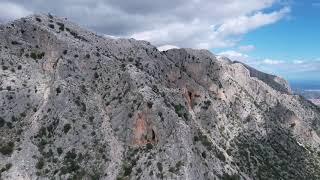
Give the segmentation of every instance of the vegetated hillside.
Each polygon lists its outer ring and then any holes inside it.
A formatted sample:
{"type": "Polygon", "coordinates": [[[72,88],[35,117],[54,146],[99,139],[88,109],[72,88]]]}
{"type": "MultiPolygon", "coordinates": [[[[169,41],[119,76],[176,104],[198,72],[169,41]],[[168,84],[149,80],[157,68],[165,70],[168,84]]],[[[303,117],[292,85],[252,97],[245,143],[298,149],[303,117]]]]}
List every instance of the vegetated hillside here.
{"type": "Polygon", "coordinates": [[[176,49],[160,52],[148,42],[129,39],[110,39],[101,37],[63,19],[44,15],[35,15],[0,26],[0,148],[0,159],[1,179],[159,179],[320,179],[320,137],[320,109],[300,96],[292,95],[290,89],[283,79],[260,72],[240,63],[217,57],[206,50],[176,49]]]}

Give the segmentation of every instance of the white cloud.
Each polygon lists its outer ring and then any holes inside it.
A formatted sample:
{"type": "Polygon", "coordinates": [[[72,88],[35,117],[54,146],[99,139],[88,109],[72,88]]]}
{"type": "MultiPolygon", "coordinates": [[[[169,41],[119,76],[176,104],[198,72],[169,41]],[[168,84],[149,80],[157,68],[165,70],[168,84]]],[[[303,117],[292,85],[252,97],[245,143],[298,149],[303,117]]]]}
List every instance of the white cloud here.
{"type": "Polygon", "coordinates": [[[302,77],[305,79],[318,79],[319,76],[320,78],[320,60],[318,59],[309,59],[288,61],[282,60],[277,60],[269,58],[263,59],[259,59],[251,57],[249,55],[235,51],[227,51],[220,53],[217,55],[227,57],[232,60],[235,61],[240,61],[261,71],[268,73],[277,75],[283,77],[293,79],[301,79],[302,77]]]}
{"type": "Polygon", "coordinates": [[[292,62],[295,64],[303,64],[305,62],[301,60],[296,60],[292,62]]]}
{"type": "Polygon", "coordinates": [[[250,52],[254,50],[255,50],[255,46],[253,45],[247,45],[243,46],[239,46],[238,49],[239,51],[244,52],[250,52]]]}
{"type": "Polygon", "coordinates": [[[285,61],[278,60],[268,59],[264,59],[262,62],[265,64],[276,65],[283,64],[284,62],[285,61]]]}
{"type": "Polygon", "coordinates": [[[171,45],[166,45],[158,47],[158,50],[161,51],[166,51],[170,49],[178,49],[179,47],[171,45]]]}
{"type": "Polygon", "coordinates": [[[3,21],[8,21],[8,20],[20,18],[31,14],[32,12],[24,8],[24,7],[14,3],[8,2],[0,2],[0,22],[3,21]]]}
{"type": "Polygon", "coordinates": [[[253,30],[279,21],[289,13],[291,9],[280,3],[283,0],[248,0],[244,1],[236,0],[194,0],[190,1],[180,0],[164,0],[160,1],[140,0],[71,0],[39,1],[40,0],[13,0],[8,3],[16,8],[1,6],[0,14],[7,19],[16,18],[28,14],[28,10],[35,12],[50,12],[55,15],[67,17],[73,21],[81,24],[102,34],[106,34],[117,37],[131,37],[142,40],[147,40],[157,46],[172,45],[180,47],[201,48],[209,49],[219,47],[228,47],[236,45],[243,35],[253,30]],[[281,7],[276,10],[270,10],[270,7],[281,7]],[[264,11],[268,8],[268,12],[264,11]]]}
{"type": "Polygon", "coordinates": [[[229,47],[235,45],[239,40],[239,36],[247,33],[260,27],[277,22],[290,12],[290,8],[283,8],[283,9],[269,13],[258,12],[253,14],[249,14],[243,15],[239,17],[231,17],[227,19],[219,24],[213,24],[205,21],[201,21],[198,19],[188,22],[180,22],[178,23],[174,22],[170,23],[165,26],[160,26],[154,29],[139,32],[135,33],[130,36],[136,39],[145,40],[149,41],[158,46],[169,43],[177,46],[184,47],[188,47],[208,49],[212,48],[225,47],[229,47]]]}
{"type": "Polygon", "coordinates": [[[252,15],[246,15],[235,18],[230,19],[223,23],[216,31],[216,33],[222,36],[239,35],[241,35],[249,32],[250,31],[266,25],[274,23],[281,19],[287,14],[291,11],[289,7],[286,7],[282,9],[281,10],[272,12],[273,13],[268,13],[258,12],[252,15]]]}
{"type": "Polygon", "coordinates": [[[249,56],[245,54],[231,50],[227,51],[225,51],[218,54],[220,56],[224,56],[234,61],[248,62],[247,61],[249,60],[249,56]]]}
{"type": "Polygon", "coordinates": [[[251,65],[254,66],[262,71],[267,72],[273,74],[280,75],[280,76],[292,79],[302,79],[300,78],[309,79],[319,79],[316,77],[320,77],[320,62],[315,60],[306,60],[304,61],[298,61],[300,62],[294,61],[283,61],[280,63],[269,64],[261,63],[251,65]]]}
{"type": "Polygon", "coordinates": [[[106,38],[117,39],[121,37],[111,35],[103,34],[101,35],[106,38]]]}

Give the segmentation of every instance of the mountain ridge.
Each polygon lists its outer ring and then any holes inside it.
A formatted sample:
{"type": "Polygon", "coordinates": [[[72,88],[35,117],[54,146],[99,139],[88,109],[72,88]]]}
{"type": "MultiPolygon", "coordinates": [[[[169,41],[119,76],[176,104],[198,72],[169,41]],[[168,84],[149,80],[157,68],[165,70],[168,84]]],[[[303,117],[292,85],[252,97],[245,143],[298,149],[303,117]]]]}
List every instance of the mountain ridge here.
{"type": "Polygon", "coordinates": [[[69,179],[244,179],[320,179],[319,147],[320,143],[320,109],[298,95],[292,95],[289,87],[285,80],[260,72],[241,63],[231,61],[225,58],[218,58],[207,50],[176,49],[160,52],[148,42],[129,39],[112,39],[99,36],[63,19],[48,15],[34,15],[0,26],[1,87],[0,158],[1,178],[6,179],[69,179]]]}

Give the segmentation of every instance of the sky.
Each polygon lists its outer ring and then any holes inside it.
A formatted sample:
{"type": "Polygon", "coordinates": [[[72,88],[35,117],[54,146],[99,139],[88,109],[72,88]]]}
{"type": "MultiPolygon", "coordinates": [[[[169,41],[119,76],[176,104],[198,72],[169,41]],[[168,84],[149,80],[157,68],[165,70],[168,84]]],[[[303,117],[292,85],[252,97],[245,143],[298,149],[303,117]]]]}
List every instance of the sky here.
{"type": "Polygon", "coordinates": [[[50,13],[57,16],[66,17],[72,21],[98,33],[113,37],[132,38],[149,41],[161,50],[173,48],[188,48],[207,49],[220,56],[226,56],[233,60],[241,61],[262,71],[284,77],[292,83],[303,82],[311,82],[320,86],[320,8],[320,0],[245,0],[163,0],[159,1],[143,0],[59,0],[52,1],[47,0],[0,0],[0,24],[28,15],[38,13],[50,13]]]}

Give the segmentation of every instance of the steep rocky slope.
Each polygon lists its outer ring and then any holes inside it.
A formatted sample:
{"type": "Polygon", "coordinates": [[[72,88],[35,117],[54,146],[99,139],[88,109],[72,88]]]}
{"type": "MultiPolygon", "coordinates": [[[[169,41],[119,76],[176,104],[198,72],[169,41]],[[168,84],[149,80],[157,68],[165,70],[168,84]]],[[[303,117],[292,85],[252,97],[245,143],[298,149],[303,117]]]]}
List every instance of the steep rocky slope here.
{"type": "Polygon", "coordinates": [[[177,49],[161,52],[147,42],[130,39],[110,39],[101,37],[63,19],[44,15],[35,15],[0,26],[0,167],[1,179],[243,179],[320,179],[320,109],[300,96],[292,95],[289,87],[283,79],[260,72],[240,63],[217,57],[205,50],[177,49]]]}

